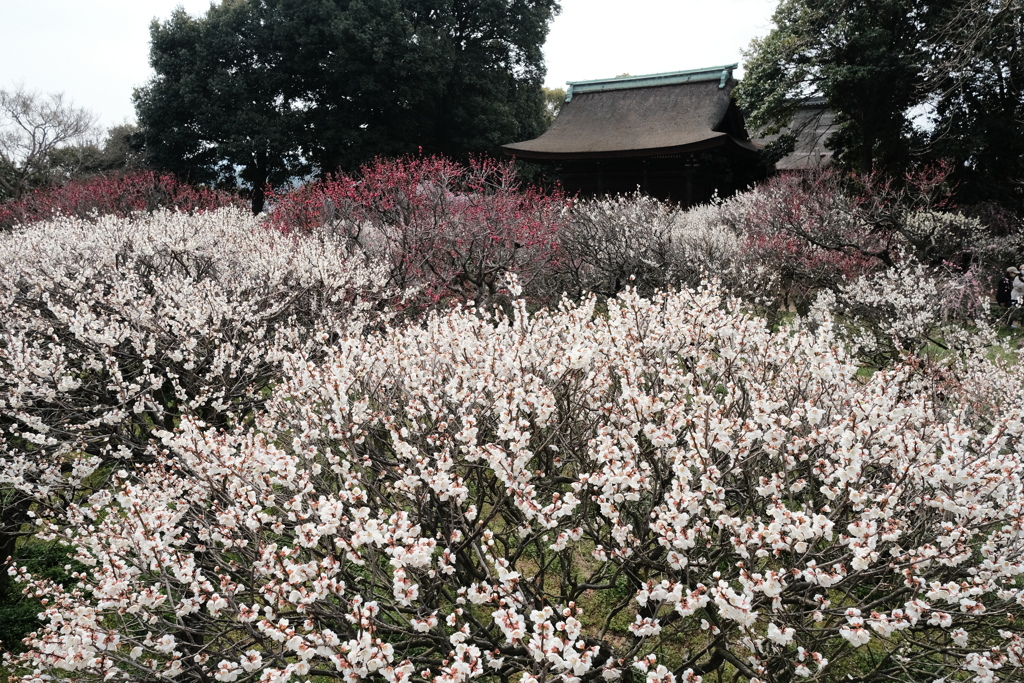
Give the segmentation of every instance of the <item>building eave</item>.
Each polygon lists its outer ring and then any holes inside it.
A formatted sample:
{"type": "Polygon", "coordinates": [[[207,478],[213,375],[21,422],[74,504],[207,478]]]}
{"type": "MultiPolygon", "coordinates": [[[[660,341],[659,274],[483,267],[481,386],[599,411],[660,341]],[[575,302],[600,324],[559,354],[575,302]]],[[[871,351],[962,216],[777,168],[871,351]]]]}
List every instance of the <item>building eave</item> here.
{"type": "Polygon", "coordinates": [[[758,155],[760,151],[758,147],[747,141],[740,141],[725,133],[699,141],[683,145],[645,149],[615,150],[588,152],[575,152],[563,153],[541,152],[517,148],[513,145],[502,146],[503,153],[514,158],[542,161],[571,161],[575,160],[632,159],[667,157],[722,148],[738,151],[742,154],[758,155]]]}

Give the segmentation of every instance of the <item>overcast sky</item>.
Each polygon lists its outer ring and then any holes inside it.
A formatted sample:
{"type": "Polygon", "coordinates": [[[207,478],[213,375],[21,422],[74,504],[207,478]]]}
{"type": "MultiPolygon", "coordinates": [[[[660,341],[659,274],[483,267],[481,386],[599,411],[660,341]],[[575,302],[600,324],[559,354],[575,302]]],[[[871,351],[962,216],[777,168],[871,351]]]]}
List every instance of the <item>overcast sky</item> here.
{"type": "MultiPolygon", "coordinates": [[[[133,88],[145,83],[151,75],[148,63],[148,27],[153,18],[166,19],[179,4],[191,14],[202,14],[211,5],[210,0],[0,0],[0,89],[20,84],[44,92],[63,92],[76,104],[95,111],[104,127],[135,120],[130,98],[133,88]]],[[[768,33],[775,0],[562,0],[562,13],[554,20],[545,50],[548,70],[547,87],[564,87],[564,82],[611,77],[624,73],[641,74],[716,66],[741,61],[741,52],[753,38],[768,33]]]]}

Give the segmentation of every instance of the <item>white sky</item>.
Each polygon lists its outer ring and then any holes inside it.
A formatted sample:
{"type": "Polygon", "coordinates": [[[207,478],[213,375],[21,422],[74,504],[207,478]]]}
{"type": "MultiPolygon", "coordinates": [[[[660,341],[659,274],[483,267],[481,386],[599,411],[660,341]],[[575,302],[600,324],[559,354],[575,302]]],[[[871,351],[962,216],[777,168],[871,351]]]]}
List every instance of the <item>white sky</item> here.
{"type": "Polygon", "coordinates": [[[562,11],[552,24],[545,50],[547,70],[546,87],[564,87],[565,82],[613,77],[625,73],[638,75],[725,65],[742,61],[741,51],[747,47],[752,39],[768,34],[777,0],[562,0],[562,11]]]}
{"type": "MultiPolygon", "coordinates": [[[[166,19],[179,4],[191,14],[201,14],[209,8],[211,0],[0,0],[0,89],[20,85],[44,92],[64,92],[71,101],[98,114],[103,127],[135,120],[130,98],[133,88],[145,83],[151,74],[148,62],[149,23],[153,18],[166,19]]],[[[777,0],[562,0],[562,13],[554,20],[545,50],[548,70],[547,87],[564,87],[565,82],[610,77],[626,72],[635,75],[721,65],[741,61],[741,52],[753,38],[767,33],[777,0]]]]}

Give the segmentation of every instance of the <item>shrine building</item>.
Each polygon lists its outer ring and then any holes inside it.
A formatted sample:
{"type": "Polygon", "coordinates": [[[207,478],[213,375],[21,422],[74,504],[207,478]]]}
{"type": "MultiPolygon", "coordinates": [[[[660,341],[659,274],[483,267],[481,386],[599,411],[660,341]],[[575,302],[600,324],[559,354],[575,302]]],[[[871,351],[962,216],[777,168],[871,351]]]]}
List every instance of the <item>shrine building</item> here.
{"type": "Polygon", "coordinates": [[[686,206],[706,202],[716,195],[726,197],[763,178],[766,170],[760,160],[759,147],[750,141],[741,113],[731,95],[737,81],[732,77],[737,64],[709,68],[569,83],[565,104],[547,131],[536,139],[504,145],[502,150],[512,157],[544,165],[568,192],[591,196],[639,191],[686,206]]]}

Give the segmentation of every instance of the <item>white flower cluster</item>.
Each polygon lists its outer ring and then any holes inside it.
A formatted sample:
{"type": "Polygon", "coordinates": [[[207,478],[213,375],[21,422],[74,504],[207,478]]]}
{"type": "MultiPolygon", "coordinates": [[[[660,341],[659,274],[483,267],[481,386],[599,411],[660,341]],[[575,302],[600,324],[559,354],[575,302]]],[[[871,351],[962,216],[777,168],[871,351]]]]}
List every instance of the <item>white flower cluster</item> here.
{"type": "Polygon", "coordinates": [[[959,212],[920,209],[907,212],[902,221],[902,233],[907,245],[919,245],[918,250],[923,257],[938,255],[947,258],[960,254],[968,254],[974,261],[984,260],[996,263],[1015,262],[1024,243],[1021,236],[1015,231],[1001,235],[996,234],[978,219],[966,216],[959,212]]]}
{"type": "Polygon", "coordinates": [[[970,298],[971,304],[967,308],[973,312],[987,311],[986,292],[962,287],[961,278],[943,278],[910,257],[904,257],[892,267],[880,270],[839,286],[836,290],[821,290],[811,310],[811,318],[819,323],[838,314],[844,317],[843,340],[852,353],[871,359],[885,361],[901,352],[914,351],[928,343],[938,343],[949,348],[980,347],[993,344],[996,340],[995,332],[982,316],[965,320],[950,317],[950,298],[970,298]],[[959,286],[964,291],[950,291],[959,286]]]}
{"type": "Polygon", "coordinates": [[[317,354],[331,338],[358,333],[375,316],[369,310],[382,296],[382,274],[349,257],[342,242],[322,233],[285,238],[238,208],[194,215],[161,212],[129,220],[106,216],[93,221],[62,219],[34,224],[0,236],[0,480],[19,492],[5,509],[6,522],[24,518],[30,500],[53,502],[61,489],[73,490],[105,462],[141,457],[150,443],[152,430],[173,428],[184,414],[223,426],[246,416],[263,401],[287,353],[317,354]]]}
{"type": "Polygon", "coordinates": [[[762,298],[774,286],[777,275],[744,249],[739,217],[749,211],[753,192],[725,200],[717,200],[685,210],[637,192],[633,194],[581,200],[573,205],[567,225],[559,236],[564,259],[556,269],[556,282],[563,291],[611,296],[630,286],[644,293],[669,286],[696,286],[705,279],[717,279],[726,287],[748,298],[762,298]]]}
{"type": "MultiPolygon", "coordinates": [[[[16,579],[43,603],[43,624],[16,662],[23,681],[190,679],[282,681],[322,678],[453,683],[491,676],[575,683],[642,673],[650,683],[692,682],[726,669],[746,681],[836,680],[838,671],[866,681],[911,680],[919,673],[990,680],[1022,677],[1024,606],[1024,393],[1020,370],[974,358],[957,383],[899,366],[862,380],[829,327],[773,331],[709,287],[643,297],[629,289],[599,309],[594,299],[533,313],[518,299],[508,317],[472,308],[433,314],[418,324],[372,330],[337,328],[318,357],[297,342],[257,348],[282,360],[266,401],[243,419],[218,423],[197,409],[166,425],[155,411],[156,437],[103,488],[57,512],[40,511],[41,527],[87,567],[66,587],[15,567],[16,579]]],[[[93,325],[97,312],[59,309],[91,355],[56,344],[52,362],[78,352],[100,363],[71,374],[73,383],[99,374],[131,414],[140,389],[123,387],[104,348],[136,348],[131,321],[93,325]]],[[[61,427],[41,416],[30,432],[44,436],[61,427]]],[[[58,397],[59,371],[36,372],[58,397]]],[[[183,340],[181,361],[161,361],[166,368],[196,358],[183,340]]],[[[154,360],[139,341],[139,364],[154,360]]]]}
{"type": "Polygon", "coordinates": [[[668,261],[672,227],[683,212],[677,208],[637,192],[629,195],[619,195],[598,199],[585,199],[574,203],[567,225],[560,236],[560,245],[565,255],[561,271],[565,281],[564,288],[577,294],[593,292],[611,297],[631,284],[642,289],[652,289],[670,283],[671,267],[668,261]]]}

